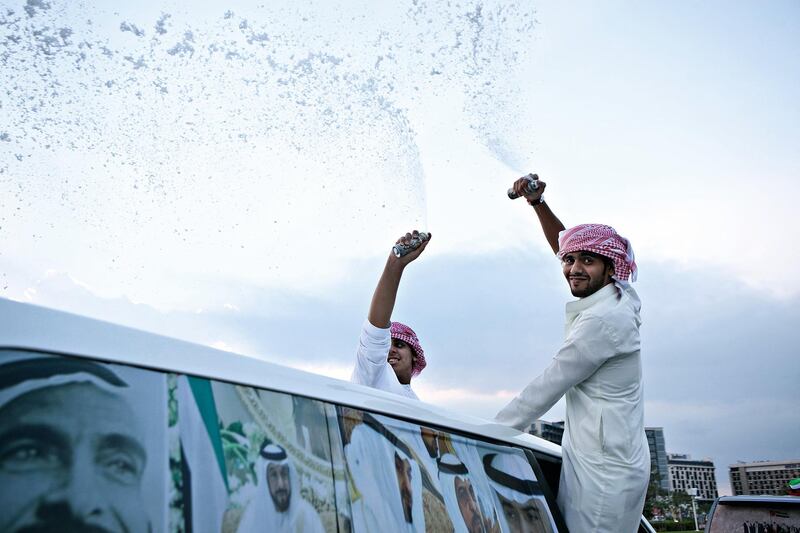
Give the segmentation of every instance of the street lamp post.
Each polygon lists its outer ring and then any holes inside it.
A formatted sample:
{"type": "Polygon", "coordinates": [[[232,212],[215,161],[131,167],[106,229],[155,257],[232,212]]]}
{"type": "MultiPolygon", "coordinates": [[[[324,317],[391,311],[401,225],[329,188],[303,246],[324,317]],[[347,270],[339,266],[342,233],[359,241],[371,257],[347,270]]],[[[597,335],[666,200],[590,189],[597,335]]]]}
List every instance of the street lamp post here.
{"type": "Polygon", "coordinates": [[[693,514],[695,526],[695,531],[699,531],[698,523],[697,519],[696,506],[695,500],[697,496],[698,492],[698,488],[689,488],[686,493],[691,496],[693,514]]]}

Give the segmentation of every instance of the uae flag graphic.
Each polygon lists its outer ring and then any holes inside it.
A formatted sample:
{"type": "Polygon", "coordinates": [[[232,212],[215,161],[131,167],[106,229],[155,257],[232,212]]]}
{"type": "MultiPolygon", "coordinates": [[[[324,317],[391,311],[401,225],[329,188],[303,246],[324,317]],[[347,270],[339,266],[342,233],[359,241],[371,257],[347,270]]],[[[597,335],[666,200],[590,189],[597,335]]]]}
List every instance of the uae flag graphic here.
{"type": "Polygon", "coordinates": [[[179,376],[177,390],[178,402],[178,418],[182,460],[183,493],[185,532],[190,533],[217,532],[221,531],[224,514],[228,503],[228,493],[226,469],[219,429],[219,423],[211,383],[206,379],[196,378],[188,376],[179,376]]]}

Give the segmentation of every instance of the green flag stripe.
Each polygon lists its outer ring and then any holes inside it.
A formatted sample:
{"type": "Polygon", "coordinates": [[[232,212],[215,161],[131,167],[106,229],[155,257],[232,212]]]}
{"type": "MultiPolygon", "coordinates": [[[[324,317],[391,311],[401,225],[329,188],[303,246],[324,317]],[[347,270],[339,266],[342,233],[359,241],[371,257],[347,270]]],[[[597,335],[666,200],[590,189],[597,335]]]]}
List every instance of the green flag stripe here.
{"type": "Polygon", "coordinates": [[[187,376],[188,382],[192,391],[195,401],[204,423],[217,460],[219,469],[227,490],[229,490],[224,456],[219,428],[219,422],[211,384],[209,380],[190,376],[187,376]]]}

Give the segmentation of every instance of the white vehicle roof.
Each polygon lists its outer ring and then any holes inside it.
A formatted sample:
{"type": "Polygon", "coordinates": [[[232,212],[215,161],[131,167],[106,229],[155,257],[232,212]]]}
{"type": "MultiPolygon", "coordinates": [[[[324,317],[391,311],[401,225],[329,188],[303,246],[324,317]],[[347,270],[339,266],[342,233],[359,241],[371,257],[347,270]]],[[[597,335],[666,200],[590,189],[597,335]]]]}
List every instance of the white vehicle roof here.
{"type": "Polygon", "coordinates": [[[526,433],[479,418],[451,412],[433,405],[363,386],[278,365],[257,359],[68,313],[0,298],[0,349],[19,349],[88,357],[108,362],[134,365],[139,367],[186,374],[299,395],[437,426],[526,447],[554,457],[561,457],[561,446],[526,433]]]}

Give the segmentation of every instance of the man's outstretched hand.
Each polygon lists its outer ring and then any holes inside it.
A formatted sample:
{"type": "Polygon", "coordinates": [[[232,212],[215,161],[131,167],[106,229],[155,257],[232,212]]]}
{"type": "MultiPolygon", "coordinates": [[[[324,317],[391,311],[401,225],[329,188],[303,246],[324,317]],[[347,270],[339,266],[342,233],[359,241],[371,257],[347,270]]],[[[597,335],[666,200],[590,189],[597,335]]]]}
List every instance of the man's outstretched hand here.
{"type": "Polygon", "coordinates": [[[538,218],[547,241],[554,253],[558,253],[559,247],[558,236],[565,228],[563,224],[553,212],[547,204],[543,203],[542,198],[544,191],[546,187],[546,183],[538,179],[537,175],[533,173],[532,177],[538,181],[538,187],[533,191],[528,191],[527,186],[529,182],[527,176],[520,178],[514,182],[512,188],[517,195],[524,197],[531,206],[536,207],[535,212],[538,218]]]}
{"type": "Polygon", "coordinates": [[[529,204],[534,205],[538,204],[546,186],[546,183],[538,179],[538,175],[534,174],[533,176],[538,180],[538,188],[529,194],[527,191],[527,186],[530,180],[526,177],[522,177],[515,181],[512,188],[517,195],[525,198],[529,204]]]}
{"type": "MultiPolygon", "coordinates": [[[[430,241],[431,235],[430,233],[428,239],[422,243],[414,250],[399,258],[391,251],[383,272],[373,295],[368,316],[369,322],[374,326],[380,328],[390,328],[391,318],[400,281],[405,267],[421,255],[430,241]]],[[[414,236],[419,237],[419,232],[415,230],[402,236],[397,240],[396,244],[408,244],[414,236]]]]}
{"type": "MultiPolygon", "coordinates": [[[[412,251],[401,257],[396,257],[393,251],[390,253],[389,262],[397,264],[399,266],[404,267],[419,257],[423,252],[429,243],[432,237],[432,233],[428,233],[428,238],[419,247],[412,251]]],[[[419,231],[414,229],[412,233],[407,233],[399,238],[397,240],[395,244],[401,244],[405,245],[410,243],[414,237],[419,238],[419,231]]]]}

